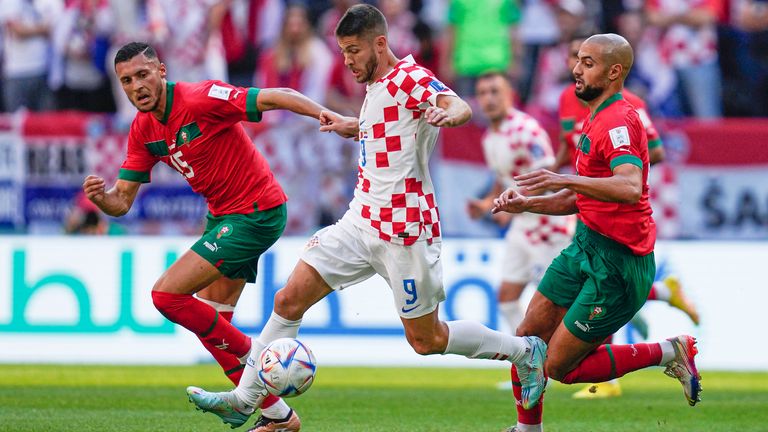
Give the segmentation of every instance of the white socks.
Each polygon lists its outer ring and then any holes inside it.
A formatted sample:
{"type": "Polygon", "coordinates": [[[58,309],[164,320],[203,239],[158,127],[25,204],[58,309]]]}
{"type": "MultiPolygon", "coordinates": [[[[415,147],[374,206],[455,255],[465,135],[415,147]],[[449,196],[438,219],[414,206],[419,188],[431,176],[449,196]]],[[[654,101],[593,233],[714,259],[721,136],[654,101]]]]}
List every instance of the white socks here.
{"type": "Polygon", "coordinates": [[[663,281],[656,281],[652,285],[656,293],[656,300],[664,301],[669,302],[671,294],[669,289],[663,281]]]}
{"type": "Polygon", "coordinates": [[[499,360],[507,360],[514,363],[522,359],[530,347],[524,339],[492,330],[477,322],[468,320],[460,320],[446,322],[449,331],[447,347],[444,354],[456,354],[471,358],[477,358],[499,360]]]}
{"type": "MultiPolygon", "coordinates": [[[[236,398],[239,405],[250,407],[255,407],[260,403],[265,391],[264,386],[258,376],[258,369],[255,367],[262,352],[266,345],[275,340],[281,338],[296,338],[302,320],[293,321],[288,320],[280,316],[273,312],[264,327],[258,339],[252,338],[252,345],[240,383],[232,392],[236,398]]],[[[284,418],[288,413],[280,417],[274,417],[267,415],[271,418],[284,418]]]]}
{"type": "Polygon", "coordinates": [[[664,366],[675,358],[675,351],[672,342],[666,340],[659,343],[662,351],[662,355],[661,360],[659,365],[664,366]]]}
{"type": "Polygon", "coordinates": [[[285,419],[291,411],[291,409],[281,397],[276,403],[271,406],[267,408],[262,408],[261,412],[264,416],[271,419],[280,420],[285,419]]]}
{"type": "Polygon", "coordinates": [[[498,305],[499,310],[507,322],[510,328],[510,333],[514,335],[518,326],[520,325],[525,315],[525,310],[519,300],[515,301],[503,302],[498,305]]]}
{"type": "Polygon", "coordinates": [[[542,432],[543,430],[543,426],[542,424],[532,425],[523,424],[518,422],[516,427],[519,432],[542,432]]]}

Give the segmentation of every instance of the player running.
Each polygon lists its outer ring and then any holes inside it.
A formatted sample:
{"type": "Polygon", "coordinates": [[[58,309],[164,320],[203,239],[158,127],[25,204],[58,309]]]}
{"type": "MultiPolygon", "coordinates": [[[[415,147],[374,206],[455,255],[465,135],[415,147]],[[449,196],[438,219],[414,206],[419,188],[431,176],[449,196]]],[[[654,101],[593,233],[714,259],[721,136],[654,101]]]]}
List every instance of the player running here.
{"type": "MultiPolygon", "coordinates": [[[[526,193],[515,186],[514,177],[537,169],[552,166],[554,157],[548,134],[533,117],[512,107],[512,88],[507,77],[497,72],[479,76],[476,86],[476,98],[481,109],[490,122],[489,128],[484,134],[482,142],[486,163],[495,173],[495,184],[484,198],[468,201],[468,210],[471,217],[475,219],[486,215],[493,207],[493,201],[505,188],[514,187],[520,192],[526,193]]],[[[570,243],[575,223],[575,216],[560,217],[545,215],[521,214],[513,217],[505,238],[505,253],[503,263],[502,281],[498,291],[499,310],[514,334],[525,314],[525,307],[519,299],[529,282],[537,283],[546,268],[559,253],[570,243]]]]}
{"type": "MultiPolygon", "coordinates": [[[[104,179],[91,175],[86,177],[83,186],[86,196],[104,212],[112,216],[122,216],[129,211],[142,183],[149,183],[151,169],[159,161],[171,166],[186,178],[193,190],[206,198],[209,210],[204,234],[188,251],[163,274],[153,287],[152,296],[155,307],[167,318],[193,332],[217,361],[234,384],[239,382],[252,340],[230,324],[235,306],[246,282],[255,282],[258,258],[282,235],[286,222],[286,197],[266,162],[246,134],[240,121],[259,121],[264,110],[285,109],[318,119],[323,107],[295,91],[288,89],[240,88],[216,80],[197,83],[172,82],[166,81],[166,69],[151,46],[135,41],[122,47],[115,57],[115,72],[128,98],[138,111],[129,131],[127,155],[114,186],[106,191],[104,179]]],[[[271,396],[259,404],[265,419],[279,419],[286,432],[298,431],[301,423],[295,413],[279,398],[271,396]]]]}
{"type": "Polygon", "coordinates": [[[511,361],[519,370],[524,392],[542,387],[545,382],[542,368],[546,346],[538,337],[516,337],[489,329],[474,321],[441,321],[438,317],[438,304],[445,299],[440,259],[441,239],[438,208],[428,168],[428,159],[435,145],[439,127],[455,127],[467,122],[472,115],[469,106],[429,71],[416,64],[411,56],[401,59],[395,57],[387,44],[387,24],[381,12],[373,6],[362,4],[349,8],[336,27],[336,37],[347,66],[358,82],[367,84],[367,93],[359,118],[340,117],[328,112],[321,114],[321,129],[359,138],[360,148],[358,183],[348,212],[334,225],[319,231],[309,241],[286,286],[276,293],[273,313],[254,345],[240,384],[231,392],[213,393],[194,387],[187,388],[190,398],[200,409],[213,412],[235,428],[243,423],[267,393],[254,368],[262,348],[279,337],[296,337],[304,313],[314,304],[335,290],[342,290],[379,273],[389,284],[409,343],[418,354],[456,354],[468,357],[511,361]]]}
{"type": "MultiPolygon", "coordinates": [[[[576,96],[575,83],[564,90],[559,100],[560,142],[553,171],[557,171],[568,164],[572,171],[576,172],[576,149],[584,123],[591,115],[586,102],[576,96]]],[[[686,296],[678,277],[674,275],[657,275],[649,293],[648,300],[663,301],[687,314],[694,324],[699,325],[699,316],[695,306],[686,296]]],[[[629,90],[623,88],[622,95],[637,111],[645,129],[648,143],[650,165],[662,162],[665,156],[662,140],[649,115],[644,101],[629,90]]],[[[578,399],[586,399],[616,397],[621,395],[621,388],[617,379],[606,382],[587,386],[572,396],[578,399]]],[[[568,67],[572,72],[578,61],[579,48],[587,37],[577,34],[569,43],[568,67]]],[[[642,320],[639,314],[632,321],[642,320]]],[[[610,343],[610,336],[606,343],[610,343]]]]}
{"type": "MultiPolygon", "coordinates": [[[[658,343],[622,345],[604,345],[602,341],[629,321],[645,302],[655,273],[654,253],[655,227],[648,198],[648,153],[647,138],[637,111],[620,94],[633,60],[632,48],[623,37],[612,34],[591,36],[581,45],[575,70],[577,96],[588,103],[591,114],[585,123],[578,147],[576,164],[578,175],[562,175],[543,169],[516,177],[517,185],[529,191],[552,191],[556,194],[528,197],[508,188],[496,201],[495,212],[554,214],[578,214],[579,222],[573,243],[558,256],[547,270],[530,304],[523,323],[518,327],[517,335],[537,335],[549,342],[545,370],[548,376],[565,383],[603,382],[635,370],[657,365],[667,366],[664,373],[681,381],[688,404],[694,406],[700,399],[700,376],[693,361],[697,351],[694,337],[683,335],[658,343]]],[[[518,371],[512,366],[513,389],[517,400],[518,422],[509,431],[542,431],[543,387],[530,392],[537,400],[527,403],[520,387],[514,385],[518,371]]]]}

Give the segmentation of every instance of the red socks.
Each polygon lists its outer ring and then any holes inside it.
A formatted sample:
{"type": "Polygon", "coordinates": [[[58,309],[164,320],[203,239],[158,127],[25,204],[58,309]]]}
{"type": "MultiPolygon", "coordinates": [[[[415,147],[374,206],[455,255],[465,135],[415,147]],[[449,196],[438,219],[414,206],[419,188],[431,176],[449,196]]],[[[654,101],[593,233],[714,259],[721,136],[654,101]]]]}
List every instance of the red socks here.
{"type": "Polygon", "coordinates": [[[203,342],[211,345],[214,349],[224,351],[239,357],[246,355],[250,349],[251,339],[235,328],[227,319],[219,319],[219,314],[213,307],[200,301],[189,294],[178,294],[152,291],[153,304],[169,320],[182,326],[196,334],[203,342]]]}
{"type": "Polygon", "coordinates": [[[511,376],[513,392],[518,416],[517,419],[520,424],[537,425],[542,423],[543,411],[543,402],[544,394],[540,397],[538,404],[534,407],[528,410],[523,409],[522,404],[522,395],[521,397],[522,388],[515,365],[511,366],[511,376]]]}
{"type": "Polygon", "coordinates": [[[662,356],[661,344],[656,343],[644,344],[618,345],[602,345],[589,354],[577,367],[566,375],[561,382],[566,384],[579,383],[595,383],[608,381],[622,376],[629,372],[660,364],[662,356]]]}

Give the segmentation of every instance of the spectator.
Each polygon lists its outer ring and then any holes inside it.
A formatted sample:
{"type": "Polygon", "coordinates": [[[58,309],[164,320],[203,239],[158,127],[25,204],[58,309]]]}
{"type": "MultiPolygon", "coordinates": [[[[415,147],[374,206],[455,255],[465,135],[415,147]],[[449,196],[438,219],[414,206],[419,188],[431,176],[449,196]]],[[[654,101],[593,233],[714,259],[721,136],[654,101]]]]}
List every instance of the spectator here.
{"type": "Polygon", "coordinates": [[[701,118],[719,118],[722,114],[721,76],[718,61],[716,24],[718,7],[718,0],[649,0],[646,4],[648,20],[650,24],[658,27],[663,31],[660,44],[662,56],[673,66],[678,79],[678,95],[683,115],[691,115],[701,118]]]}
{"type": "Polygon", "coordinates": [[[560,34],[553,5],[549,0],[527,0],[523,2],[522,17],[519,29],[519,35],[523,49],[523,55],[520,60],[521,64],[520,78],[517,85],[520,99],[528,101],[535,72],[537,68],[540,55],[547,47],[557,44],[560,34]]]}
{"type": "Polygon", "coordinates": [[[260,53],[267,48],[273,46],[280,32],[280,25],[284,11],[284,6],[282,0],[231,0],[227,11],[222,22],[221,32],[230,84],[241,86],[251,86],[253,82],[253,77],[260,53]]]}
{"type": "Polygon", "coordinates": [[[63,9],[63,2],[59,0],[4,0],[0,9],[0,24],[4,30],[3,41],[4,62],[2,71],[4,104],[7,111],[11,112],[23,107],[33,111],[49,110],[53,105],[52,94],[47,83],[51,45],[50,38],[53,22],[59,18],[63,9]]]}
{"type": "Polygon", "coordinates": [[[633,66],[625,82],[625,87],[639,96],[646,101],[651,112],[663,115],[674,113],[677,108],[675,89],[677,83],[674,71],[669,64],[662,59],[659,49],[659,29],[648,26],[642,9],[636,9],[626,11],[617,18],[617,29],[621,35],[625,37],[633,47],[635,56],[633,66]]]}
{"type": "Polygon", "coordinates": [[[333,6],[324,12],[320,17],[318,21],[318,32],[329,48],[334,51],[339,49],[335,36],[335,29],[337,24],[348,8],[360,2],[357,0],[333,0],[332,2],[333,6]]]}
{"type": "Polygon", "coordinates": [[[321,104],[325,104],[325,94],[333,61],[331,54],[320,38],[316,36],[309,20],[306,8],[300,4],[292,4],[286,11],[281,34],[274,48],[266,52],[261,59],[256,81],[260,87],[290,87],[298,90],[310,98],[321,104]]]}
{"type": "Polygon", "coordinates": [[[520,18],[517,0],[451,0],[449,7],[449,21],[446,31],[446,52],[444,58],[442,75],[446,80],[454,82],[452,88],[460,95],[470,95],[474,93],[475,81],[483,73],[491,71],[506,71],[512,78],[517,76],[515,69],[517,60],[513,54],[513,49],[518,46],[518,39],[515,34],[516,25],[520,18]]]}
{"type": "Polygon", "coordinates": [[[387,20],[388,30],[388,34],[387,41],[395,56],[399,58],[407,56],[409,54],[416,54],[419,50],[419,41],[413,31],[417,21],[416,16],[409,10],[410,6],[410,0],[379,0],[379,8],[387,20]]]}
{"type": "Polygon", "coordinates": [[[228,80],[223,46],[221,38],[221,24],[228,7],[228,0],[156,0],[160,6],[158,13],[162,13],[167,30],[167,37],[161,41],[169,80],[195,82],[209,79],[228,80]]]}
{"type": "Polygon", "coordinates": [[[721,40],[721,64],[731,66],[723,69],[725,110],[727,115],[748,116],[768,116],[768,104],[754,102],[768,100],[768,3],[764,0],[735,0],[732,5],[733,27],[724,30],[721,40]]]}
{"type": "Polygon", "coordinates": [[[57,108],[96,112],[114,112],[116,108],[110,89],[106,73],[106,62],[110,38],[114,28],[114,17],[108,3],[104,0],[73,0],[68,3],[62,16],[56,22],[53,32],[54,59],[49,81],[56,92],[57,108]]]}
{"type": "Polygon", "coordinates": [[[557,22],[560,33],[560,42],[553,46],[547,47],[542,51],[532,83],[532,93],[527,104],[527,112],[540,121],[548,118],[554,121],[557,115],[559,100],[563,90],[572,83],[572,73],[567,67],[570,50],[570,42],[577,33],[592,33],[585,28],[593,28],[586,19],[586,9],[581,0],[559,0],[555,9],[557,22]]]}

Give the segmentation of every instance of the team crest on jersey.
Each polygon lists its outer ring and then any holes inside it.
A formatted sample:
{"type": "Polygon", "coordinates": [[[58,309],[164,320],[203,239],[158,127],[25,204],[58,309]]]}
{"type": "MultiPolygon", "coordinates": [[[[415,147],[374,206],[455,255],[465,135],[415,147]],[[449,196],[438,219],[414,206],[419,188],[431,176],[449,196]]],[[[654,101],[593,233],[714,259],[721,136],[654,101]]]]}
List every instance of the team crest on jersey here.
{"type": "Polygon", "coordinates": [[[442,92],[447,91],[447,87],[441,82],[438,80],[434,79],[430,82],[429,86],[433,88],[436,92],[442,92]]]}
{"type": "Polygon", "coordinates": [[[587,320],[591,320],[604,314],[604,309],[600,306],[595,306],[592,310],[587,320]]]}
{"type": "Polygon", "coordinates": [[[188,141],[189,137],[187,132],[185,131],[181,131],[180,134],[181,142],[182,144],[186,144],[188,141]]]}
{"type": "Polygon", "coordinates": [[[228,224],[224,224],[219,230],[216,237],[217,239],[221,239],[223,237],[227,237],[231,235],[233,231],[233,229],[232,225],[228,224]]]}

